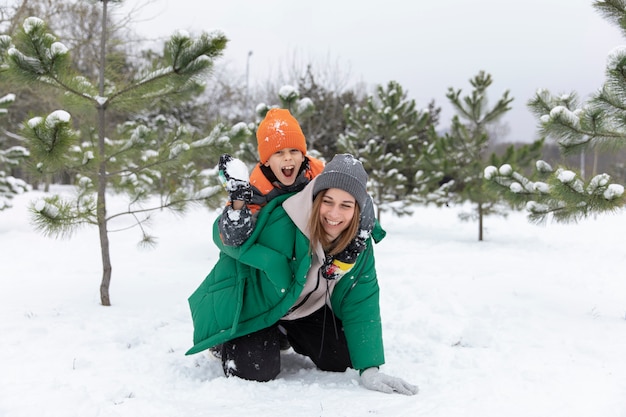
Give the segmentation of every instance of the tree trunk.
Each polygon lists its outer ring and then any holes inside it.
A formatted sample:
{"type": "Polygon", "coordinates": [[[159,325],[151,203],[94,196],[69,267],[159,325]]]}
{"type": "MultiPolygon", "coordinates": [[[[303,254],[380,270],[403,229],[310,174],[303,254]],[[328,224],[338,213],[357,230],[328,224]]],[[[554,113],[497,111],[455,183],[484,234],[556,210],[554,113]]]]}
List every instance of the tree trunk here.
{"type": "Polygon", "coordinates": [[[479,232],[478,239],[479,241],[483,241],[483,215],[482,204],[480,201],[478,204],[478,214],[479,232]]]}
{"type": "MultiPolygon", "coordinates": [[[[110,306],[109,289],[112,271],[107,225],[106,212],[106,165],[103,159],[100,164],[98,176],[97,211],[97,219],[100,239],[101,255],[103,271],[100,289],[101,304],[104,306],[110,306]]],[[[104,160],[104,135],[99,140],[102,144],[100,147],[101,156],[104,160]]],[[[104,110],[99,109],[99,124],[104,118],[104,110]]]]}
{"type": "MultiPolygon", "coordinates": [[[[106,101],[97,105],[99,167],[97,183],[97,219],[99,232],[103,272],[100,290],[101,304],[106,307],[111,305],[109,294],[109,289],[112,271],[108,233],[107,228],[106,205],[106,198],[107,180],[105,138],[106,134],[105,127],[106,117],[106,101]]],[[[102,31],[100,47],[99,90],[100,97],[104,97],[104,85],[105,57],[107,33],[107,6],[108,0],[103,0],[102,31]]]]}

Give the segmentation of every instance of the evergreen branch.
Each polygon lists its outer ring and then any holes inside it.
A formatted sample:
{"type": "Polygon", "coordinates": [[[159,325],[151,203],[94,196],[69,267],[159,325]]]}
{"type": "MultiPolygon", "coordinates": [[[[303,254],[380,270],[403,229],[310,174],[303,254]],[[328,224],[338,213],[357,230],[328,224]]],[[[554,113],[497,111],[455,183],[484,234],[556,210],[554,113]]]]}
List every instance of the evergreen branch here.
{"type": "Polygon", "coordinates": [[[624,35],[626,36],[626,23],[624,20],[624,15],[626,15],[626,3],[622,0],[606,0],[604,1],[594,1],[592,5],[603,17],[610,21],[615,25],[621,28],[624,35]]]}
{"type": "Polygon", "coordinates": [[[156,206],[138,209],[130,209],[126,211],[113,214],[107,218],[107,222],[118,217],[143,213],[148,213],[164,209],[172,209],[176,211],[181,211],[184,206],[188,203],[196,203],[204,200],[208,197],[201,196],[203,197],[197,197],[183,198],[171,201],[167,203],[156,206]]]}
{"type": "Polygon", "coordinates": [[[75,207],[68,202],[61,200],[60,196],[57,195],[37,201],[28,208],[32,215],[32,220],[36,230],[40,231],[43,235],[64,238],[70,238],[77,229],[83,225],[97,225],[97,220],[94,214],[95,210],[94,207],[75,207]]]}
{"type": "Polygon", "coordinates": [[[531,221],[536,222],[545,221],[546,217],[551,214],[556,222],[577,221],[592,214],[616,211],[622,207],[626,201],[623,185],[610,183],[610,177],[605,174],[598,175],[592,178],[587,184],[572,171],[559,169],[552,173],[547,183],[532,181],[513,169],[510,165],[506,164],[497,169],[493,165],[485,168],[484,177],[490,187],[499,189],[500,193],[512,204],[518,206],[525,203],[531,221]]]}
{"type": "Polygon", "coordinates": [[[176,159],[180,155],[171,153],[166,157],[161,158],[149,163],[140,166],[134,167],[129,167],[115,171],[111,171],[107,172],[106,177],[109,178],[115,177],[121,175],[128,175],[137,174],[155,167],[161,166],[170,163],[176,159]]]}
{"type": "MultiPolygon", "coordinates": [[[[108,96],[107,101],[110,102],[114,102],[119,97],[124,97],[130,95],[133,91],[137,90],[141,91],[151,84],[155,84],[161,80],[168,80],[175,72],[173,68],[169,67],[153,73],[150,77],[145,78],[127,86],[108,96]]],[[[149,96],[152,98],[157,98],[165,96],[171,93],[171,86],[169,90],[160,90],[157,92],[152,91],[149,96]]]]}
{"type": "Polygon", "coordinates": [[[209,71],[212,66],[212,59],[221,55],[228,39],[222,34],[217,32],[211,35],[204,33],[196,40],[192,40],[184,33],[174,34],[167,44],[167,50],[170,61],[167,67],[157,69],[148,74],[141,79],[109,96],[108,101],[113,102],[119,97],[132,96],[137,90],[142,98],[156,98],[168,95],[174,92],[179,93],[195,85],[195,77],[209,71]],[[144,93],[142,91],[147,90],[149,85],[157,85],[162,82],[164,87],[144,93]],[[175,82],[180,77],[181,83],[175,82]]]}

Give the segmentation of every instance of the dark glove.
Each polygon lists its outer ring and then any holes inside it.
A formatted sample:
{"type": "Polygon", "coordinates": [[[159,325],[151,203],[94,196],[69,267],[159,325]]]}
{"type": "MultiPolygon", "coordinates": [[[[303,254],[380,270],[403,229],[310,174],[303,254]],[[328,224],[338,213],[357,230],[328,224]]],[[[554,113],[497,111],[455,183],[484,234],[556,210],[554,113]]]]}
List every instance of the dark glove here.
{"type": "Polygon", "coordinates": [[[410,384],[399,378],[387,375],[381,372],[377,368],[373,367],[367,369],[361,373],[361,381],[364,387],[369,389],[386,393],[390,393],[397,392],[406,395],[414,395],[418,393],[418,387],[414,385],[410,384]]]}
{"type": "Polygon", "coordinates": [[[365,240],[360,236],[356,236],[343,251],[333,256],[327,256],[324,263],[320,269],[324,278],[331,280],[335,280],[341,278],[346,273],[351,270],[355,263],[359,254],[365,249],[367,245],[365,240]]]}
{"type": "Polygon", "coordinates": [[[219,166],[219,177],[222,184],[229,194],[231,201],[235,201],[237,200],[249,203],[252,197],[252,192],[249,180],[248,168],[246,166],[242,161],[227,154],[220,155],[219,166]]]}

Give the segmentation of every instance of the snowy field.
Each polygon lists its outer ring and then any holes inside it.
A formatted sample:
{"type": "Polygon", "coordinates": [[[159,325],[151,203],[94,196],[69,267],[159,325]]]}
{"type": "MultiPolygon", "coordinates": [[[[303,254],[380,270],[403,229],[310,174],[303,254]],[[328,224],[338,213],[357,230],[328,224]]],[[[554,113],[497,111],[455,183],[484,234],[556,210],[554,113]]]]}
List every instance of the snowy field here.
{"type": "Polygon", "coordinates": [[[183,355],[192,344],[192,324],[186,300],[215,263],[218,254],[209,236],[216,213],[197,208],[182,218],[159,212],[151,228],[160,241],[156,250],[139,250],[137,231],[111,234],[113,271],[110,308],[99,305],[101,269],[97,229],[83,228],[70,240],[54,240],[33,232],[25,206],[43,193],[33,192],[17,197],[14,208],[0,212],[0,417],[209,417],[413,416],[446,417],[626,417],[626,218],[623,213],[587,220],[578,224],[538,226],[528,223],[523,213],[513,213],[507,218],[486,218],[485,241],[477,242],[477,224],[459,222],[456,209],[417,208],[413,217],[398,218],[384,212],[382,222],[389,235],[376,248],[387,364],[381,370],[420,386],[420,394],[410,397],[369,391],[360,385],[357,371],[336,374],[316,371],[310,362],[291,351],[283,352],[283,370],[276,381],[259,383],[224,377],[219,363],[205,352],[191,356],[183,355]]]}

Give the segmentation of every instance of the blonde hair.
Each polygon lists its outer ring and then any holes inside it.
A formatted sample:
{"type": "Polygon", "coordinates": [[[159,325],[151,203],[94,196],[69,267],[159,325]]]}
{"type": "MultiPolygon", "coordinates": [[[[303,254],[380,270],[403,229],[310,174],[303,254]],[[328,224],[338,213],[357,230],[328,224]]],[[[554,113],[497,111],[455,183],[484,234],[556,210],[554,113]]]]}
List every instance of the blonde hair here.
{"type": "Polygon", "coordinates": [[[330,241],[326,233],[320,220],[320,209],[322,204],[323,198],[327,191],[327,188],[318,193],[314,199],[310,218],[308,224],[310,235],[310,239],[311,251],[319,242],[327,255],[333,256],[344,250],[348,245],[356,236],[359,229],[360,217],[360,208],[358,204],[353,205],[355,206],[354,214],[349,225],[336,240],[330,241]]]}

